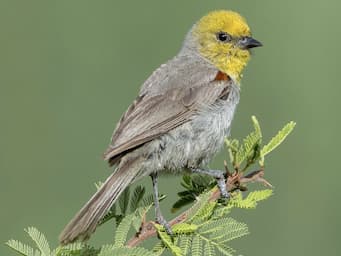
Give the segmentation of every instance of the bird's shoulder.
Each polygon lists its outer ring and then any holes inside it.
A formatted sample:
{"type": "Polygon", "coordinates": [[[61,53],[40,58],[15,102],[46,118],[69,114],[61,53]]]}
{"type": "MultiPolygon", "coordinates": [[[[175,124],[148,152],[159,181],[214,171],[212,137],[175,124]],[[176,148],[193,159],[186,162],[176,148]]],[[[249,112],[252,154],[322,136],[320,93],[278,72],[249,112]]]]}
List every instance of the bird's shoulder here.
{"type": "Polygon", "coordinates": [[[210,63],[206,60],[200,56],[192,55],[178,55],[173,58],[156,69],[143,84],[141,87],[139,95],[146,95],[144,94],[153,95],[162,94],[170,89],[173,90],[177,88],[192,87],[199,86],[206,83],[207,84],[214,80],[218,70],[210,63]]]}

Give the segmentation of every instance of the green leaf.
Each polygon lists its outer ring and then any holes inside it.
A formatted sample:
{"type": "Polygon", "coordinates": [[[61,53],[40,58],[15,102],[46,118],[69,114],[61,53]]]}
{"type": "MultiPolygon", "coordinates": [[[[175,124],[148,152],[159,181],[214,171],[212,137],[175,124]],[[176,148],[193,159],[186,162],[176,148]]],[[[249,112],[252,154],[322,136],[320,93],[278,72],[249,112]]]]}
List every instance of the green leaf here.
{"type": "Polygon", "coordinates": [[[130,199],[130,211],[133,212],[139,207],[140,207],[141,202],[145,194],[145,188],[140,185],[141,186],[137,186],[134,191],[133,194],[130,199]]]}
{"type": "MultiPolygon", "coordinates": [[[[154,198],[153,194],[149,194],[143,198],[143,202],[142,200],[141,206],[146,207],[148,207],[154,205],[154,198]]],[[[166,195],[161,195],[163,194],[159,195],[159,202],[160,202],[166,198],[166,195]]]]}
{"type": "Polygon", "coordinates": [[[225,138],[225,143],[228,149],[230,160],[232,164],[235,169],[239,169],[241,164],[247,159],[245,166],[241,171],[243,172],[247,170],[248,167],[252,164],[259,158],[260,150],[259,150],[261,143],[262,139],[262,135],[260,126],[258,121],[255,116],[252,117],[253,126],[255,130],[245,137],[242,145],[239,145],[239,141],[235,139],[231,140],[225,138]]]}
{"type": "MultiPolygon", "coordinates": [[[[249,233],[246,224],[237,221],[227,216],[232,206],[231,205],[225,206],[218,205],[214,202],[207,202],[206,200],[210,198],[210,193],[205,193],[199,197],[195,205],[191,208],[192,216],[188,221],[191,223],[196,224],[196,228],[190,233],[185,234],[179,237],[179,245],[184,254],[193,256],[204,255],[214,255],[218,252],[223,255],[232,255],[234,251],[232,248],[228,247],[227,243],[234,239],[247,235],[249,233]],[[204,199],[200,198],[204,195],[204,199]]],[[[249,197],[253,200],[259,200],[266,197],[263,195],[259,195],[255,194],[249,197]]],[[[243,198],[238,194],[233,198],[239,198],[240,202],[243,198]]]]}
{"type": "MultiPolygon", "coordinates": [[[[196,198],[195,197],[193,194],[188,193],[188,195],[184,195],[174,203],[172,207],[171,212],[174,213],[180,209],[181,208],[194,202],[196,198]]],[[[187,192],[189,191],[184,191],[187,192]]]]}
{"type": "Polygon", "coordinates": [[[239,167],[241,163],[250,156],[253,155],[254,150],[260,145],[262,136],[261,133],[256,132],[258,131],[253,131],[243,140],[243,144],[239,149],[236,155],[236,163],[239,167]]]}
{"type": "Polygon", "coordinates": [[[51,251],[47,240],[45,236],[34,227],[30,227],[26,230],[25,230],[31,238],[36,244],[41,253],[42,256],[50,256],[51,251]]]}
{"type": "MultiPolygon", "coordinates": [[[[202,240],[209,242],[212,246],[218,250],[223,250],[220,248],[217,247],[227,247],[227,243],[232,240],[246,235],[249,233],[246,224],[237,221],[229,217],[219,219],[212,221],[206,222],[202,224],[197,233],[202,240]]],[[[231,253],[231,249],[226,253],[231,253]]]]}
{"type": "Polygon", "coordinates": [[[201,236],[195,235],[194,235],[192,239],[191,248],[191,255],[195,256],[199,256],[202,255],[203,249],[203,240],[199,237],[201,236]]]}
{"type": "Polygon", "coordinates": [[[244,199],[242,198],[242,194],[240,191],[239,194],[231,199],[230,204],[235,207],[249,209],[254,208],[256,207],[258,202],[266,199],[270,197],[273,193],[274,192],[270,189],[266,189],[264,190],[254,191],[249,193],[247,197],[244,199]]]}
{"type": "Polygon", "coordinates": [[[188,220],[187,222],[191,223],[195,218],[198,213],[200,213],[203,208],[205,208],[209,201],[209,199],[212,193],[211,191],[204,193],[197,198],[197,200],[191,208],[189,209],[187,218],[188,220]]]}
{"type": "Polygon", "coordinates": [[[151,194],[149,194],[145,196],[143,200],[142,205],[145,206],[154,205],[154,196],[151,194]]]}
{"type": "Polygon", "coordinates": [[[60,246],[56,248],[56,249],[52,251],[51,255],[54,256],[78,255],[82,255],[81,254],[82,249],[86,246],[80,242],[76,242],[64,246],[60,246]]]}
{"type": "Polygon", "coordinates": [[[108,246],[103,246],[98,256],[154,256],[156,255],[152,252],[142,247],[132,247],[134,248],[125,247],[115,248],[117,247],[110,245],[106,245],[108,246]]]}
{"type": "Polygon", "coordinates": [[[186,174],[183,177],[182,186],[186,188],[188,190],[182,191],[177,193],[180,198],[174,203],[171,210],[173,213],[180,209],[180,208],[192,203],[196,200],[197,196],[198,196],[204,192],[209,190],[215,186],[216,186],[216,181],[214,178],[207,175],[197,174],[193,174],[190,176],[186,174]]]}
{"type": "Polygon", "coordinates": [[[129,203],[130,195],[130,187],[128,186],[122,193],[119,198],[118,201],[119,206],[122,214],[124,216],[126,215],[129,203]]]}
{"type": "Polygon", "coordinates": [[[217,204],[217,202],[207,202],[205,205],[198,210],[193,219],[193,223],[199,223],[203,221],[205,221],[211,217],[217,204]]]}
{"type": "Polygon", "coordinates": [[[166,249],[166,248],[163,243],[164,242],[160,241],[153,247],[153,252],[155,255],[156,256],[162,255],[162,254],[166,249]]]}
{"type": "Polygon", "coordinates": [[[265,190],[260,190],[254,191],[249,193],[246,199],[247,200],[252,200],[257,202],[262,201],[268,199],[272,194],[273,196],[273,190],[269,189],[263,189],[265,190]]]}
{"type": "Polygon", "coordinates": [[[197,230],[198,226],[194,224],[183,223],[180,223],[173,225],[172,230],[174,234],[186,234],[195,232],[197,230]]]}
{"type": "Polygon", "coordinates": [[[180,247],[179,247],[175,244],[173,242],[171,238],[167,233],[163,231],[164,228],[160,225],[156,224],[155,227],[157,230],[158,234],[160,238],[164,244],[170,251],[173,255],[177,256],[181,256],[183,255],[181,251],[180,247]]]}
{"type": "Polygon", "coordinates": [[[180,239],[179,238],[179,243],[178,243],[183,254],[185,255],[189,255],[190,251],[191,251],[191,247],[192,239],[193,236],[189,235],[183,235],[179,237],[180,239]]]}
{"type": "Polygon", "coordinates": [[[256,117],[254,116],[251,117],[252,120],[254,129],[256,134],[258,134],[260,138],[262,138],[262,134],[260,126],[258,121],[256,117]]]}
{"type": "Polygon", "coordinates": [[[101,219],[98,225],[100,226],[101,225],[107,222],[113,218],[117,219],[116,220],[116,224],[118,225],[119,224],[121,220],[124,216],[120,214],[118,216],[116,213],[116,204],[114,204],[110,209],[108,213],[101,219]]]}
{"type": "Polygon", "coordinates": [[[216,182],[216,181],[213,177],[203,174],[192,174],[191,177],[192,189],[195,194],[198,195],[211,188],[215,186],[216,182]]]}
{"type": "Polygon", "coordinates": [[[261,157],[260,164],[262,167],[264,164],[264,157],[269,153],[272,151],[282,143],[285,139],[292,131],[294,128],[296,124],[296,123],[292,121],[287,124],[278,132],[276,136],[271,139],[270,142],[261,149],[260,154],[261,157]]]}
{"type": "Polygon", "coordinates": [[[227,242],[232,240],[238,237],[244,236],[244,235],[248,234],[248,229],[246,225],[246,224],[238,222],[237,221],[230,217],[225,217],[220,219],[219,219],[205,223],[200,227],[199,234],[203,236],[208,236],[212,240],[220,240],[224,237],[224,242],[227,242]]]}
{"type": "Polygon", "coordinates": [[[233,207],[229,202],[228,205],[217,205],[217,206],[213,213],[211,217],[212,221],[214,219],[219,219],[223,217],[228,215],[231,211],[231,210],[233,207]]]}
{"type": "Polygon", "coordinates": [[[215,251],[214,247],[210,242],[206,241],[205,240],[204,247],[204,255],[207,256],[213,256],[215,255],[215,251]]]}
{"type": "Polygon", "coordinates": [[[192,188],[191,183],[191,176],[188,174],[184,174],[182,178],[182,180],[181,185],[185,188],[189,190],[192,188]]]}
{"type": "Polygon", "coordinates": [[[132,213],[124,217],[118,226],[116,230],[115,237],[114,247],[116,248],[123,247],[126,242],[128,233],[131,227],[133,220],[136,216],[135,213],[132,213]]]}
{"type": "Polygon", "coordinates": [[[12,239],[8,241],[7,240],[6,245],[15,251],[23,255],[30,256],[39,256],[40,254],[39,252],[34,250],[33,248],[28,245],[24,244],[19,241],[12,239]]]}
{"type": "Polygon", "coordinates": [[[234,168],[236,165],[236,155],[239,149],[239,141],[236,139],[229,140],[228,138],[225,138],[225,144],[228,149],[230,161],[234,168]]]}
{"type": "Polygon", "coordinates": [[[132,225],[135,229],[136,232],[139,231],[143,219],[152,207],[152,205],[150,205],[146,207],[141,207],[135,210],[135,217],[133,218],[132,225]]]}
{"type": "Polygon", "coordinates": [[[218,245],[214,247],[223,255],[228,256],[233,256],[233,254],[235,251],[235,250],[227,246],[222,245],[218,245]]]}

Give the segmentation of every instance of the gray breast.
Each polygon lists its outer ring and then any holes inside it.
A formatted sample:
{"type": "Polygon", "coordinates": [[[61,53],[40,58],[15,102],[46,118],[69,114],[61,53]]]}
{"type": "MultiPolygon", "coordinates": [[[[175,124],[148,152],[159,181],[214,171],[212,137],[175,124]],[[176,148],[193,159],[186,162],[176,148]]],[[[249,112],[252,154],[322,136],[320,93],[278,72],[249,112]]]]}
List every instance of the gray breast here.
{"type": "Polygon", "coordinates": [[[230,127],[236,107],[239,101],[239,86],[235,84],[231,84],[231,90],[227,98],[223,100],[218,100],[214,105],[205,107],[189,122],[182,125],[148,144],[148,161],[145,162],[145,171],[152,170],[178,172],[187,167],[199,167],[207,164],[212,158],[222,147],[224,143],[224,138],[229,135],[230,127]]]}

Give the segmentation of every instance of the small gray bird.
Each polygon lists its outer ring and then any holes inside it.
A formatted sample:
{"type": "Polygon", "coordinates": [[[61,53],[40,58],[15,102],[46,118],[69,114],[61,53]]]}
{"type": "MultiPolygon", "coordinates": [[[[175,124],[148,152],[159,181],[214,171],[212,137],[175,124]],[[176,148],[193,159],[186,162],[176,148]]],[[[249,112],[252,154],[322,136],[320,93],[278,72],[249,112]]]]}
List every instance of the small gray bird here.
{"type": "Polygon", "coordinates": [[[200,19],[192,28],[187,35],[182,48],[178,54],[165,64],[161,65],[143,84],[139,94],[120,120],[112,136],[110,145],[105,154],[105,158],[111,166],[116,166],[115,171],[70,222],[60,235],[60,244],[67,244],[74,241],[87,239],[95,230],[97,225],[126,187],[145,176],[151,176],[155,200],[156,221],[164,226],[167,232],[171,234],[171,229],[161,213],[158,200],[157,178],[160,173],[171,172],[175,174],[184,171],[207,174],[215,177],[222,196],[227,198],[229,195],[226,189],[225,179],[222,171],[205,169],[205,167],[216,153],[222,148],[224,137],[228,135],[235,110],[239,100],[239,82],[241,78],[241,73],[250,58],[250,48],[261,46],[261,43],[251,37],[250,30],[245,20],[237,13],[230,11],[223,10],[212,12],[200,19]]]}

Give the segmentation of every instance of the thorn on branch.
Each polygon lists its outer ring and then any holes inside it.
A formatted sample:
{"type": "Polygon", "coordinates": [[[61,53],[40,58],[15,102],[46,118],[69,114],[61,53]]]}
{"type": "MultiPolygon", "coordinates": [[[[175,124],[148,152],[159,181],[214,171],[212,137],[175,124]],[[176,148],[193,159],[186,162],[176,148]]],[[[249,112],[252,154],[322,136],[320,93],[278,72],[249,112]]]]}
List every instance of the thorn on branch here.
{"type": "Polygon", "coordinates": [[[273,187],[265,178],[264,180],[264,175],[265,173],[263,167],[262,169],[254,171],[244,176],[241,181],[242,183],[246,183],[257,182],[261,183],[265,186],[272,188],[273,187]]]}

